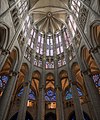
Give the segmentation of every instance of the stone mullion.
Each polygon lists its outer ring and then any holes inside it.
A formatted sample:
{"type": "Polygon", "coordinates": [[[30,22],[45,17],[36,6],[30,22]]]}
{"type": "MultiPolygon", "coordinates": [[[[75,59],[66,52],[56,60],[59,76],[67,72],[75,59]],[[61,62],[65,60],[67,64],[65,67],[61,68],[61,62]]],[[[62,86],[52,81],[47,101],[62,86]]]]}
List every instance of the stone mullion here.
{"type": "Polygon", "coordinates": [[[66,65],[68,76],[69,82],[71,86],[72,93],[74,105],[75,112],[76,118],[76,120],[84,120],[83,112],[82,109],[79,98],[77,88],[77,84],[75,80],[75,78],[72,73],[71,69],[69,65],[68,51],[66,48],[66,45],[64,41],[64,36],[63,31],[61,32],[62,38],[62,42],[64,49],[64,56],[66,61],[66,65]]]}
{"type": "Polygon", "coordinates": [[[56,44],[56,38],[55,37],[57,36],[53,36],[53,39],[54,43],[53,41],[54,47],[54,59],[55,67],[54,71],[55,75],[55,83],[56,97],[56,105],[57,103],[56,108],[56,112],[57,120],[64,120],[64,113],[63,109],[62,96],[62,92],[60,82],[58,76],[58,62],[57,57],[56,44]]]}

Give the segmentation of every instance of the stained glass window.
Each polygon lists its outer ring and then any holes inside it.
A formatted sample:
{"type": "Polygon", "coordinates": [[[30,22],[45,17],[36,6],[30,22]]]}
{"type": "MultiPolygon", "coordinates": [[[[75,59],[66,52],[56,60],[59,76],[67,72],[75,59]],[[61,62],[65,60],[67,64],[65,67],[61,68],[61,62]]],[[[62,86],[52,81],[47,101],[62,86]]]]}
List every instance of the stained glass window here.
{"type": "MultiPolygon", "coordinates": [[[[72,95],[71,88],[67,90],[65,96],[66,98],[64,99],[68,100],[72,99],[72,95]]],[[[78,86],[77,89],[79,97],[81,97],[83,95],[81,90],[78,86]]]]}
{"type": "Polygon", "coordinates": [[[50,69],[54,68],[54,61],[52,60],[49,61],[47,58],[46,63],[46,69],[50,69]]]}
{"type": "Polygon", "coordinates": [[[0,97],[2,95],[3,91],[5,88],[8,81],[8,76],[2,75],[4,76],[0,76],[0,97]]]}
{"type": "Polygon", "coordinates": [[[97,75],[93,75],[93,79],[95,83],[96,87],[100,87],[100,74],[95,74],[97,75]]]}
{"type": "Polygon", "coordinates": [[[43,50],[44,38],[42,34],[41,33],[38,37],[38,41],[37,45],[36,52],[42,55],[43,55],[43,50]]]}
{"type": "Polygon", "coordinates": [[[66,28],[65,28],[63,32],[64,36],[65,43],[67,48],[71,45],[72,45],[72,42],[69,34],[66,28]]]}
{"type": "Polygon", "coordinates": [[[33,92],[30,88],[29,97],[28,99],[31,100],[36,100],[36,96],[34,92],[34,90],[33,92]]]}
{"type": "Polygon", "coordinates": [[[96,87],[100,87],[100,74],[95,74],[97,75],[93,75],[92,77],[96,86],[96,87]]]}
{"type": "Polygon", "coordinates": [[[79,0],[72,0],[71,8],[76,16],[78,17],[79,13],[78,15],[80,8],[80,6],[81,4],[79,0]]]}
{"type": "Polygon", "coordinates": [[[73,36],[74,37],[76,29],[76,24],[72,16],[70,14],[69,19],[69,26],[73,36]]]}
{"type": "Polygon", "coordinates": [[[50,89],[50,90],[47,91],[45,95],[45,99],[46,101],[50,101],[51,102],[56,101],[56,93],[50,89]]]}
{"type": "MultiPolygon", "coordinates": [[[[29,97],[28,95],[28,100],[36,100],[36,96],[34,92],[34,90],[33,92],[30,88],[29,97]]],[[[21,91],[17,94],[19,98],[20,97],[21,97],[23,93],[24,89],[23,87],[19,90],[21,91]]]]}
{"type": "MultiPolygon", "coordinates": [[[[16,7],[17,7],[19,14],[20,17],[22,18],[24,14],[28,9],[28,0],[19,0],[19,1],[16,7]]],[[[17,1],[18,0],[16,0],[16,1],[17,1]]]]}
{"type": "Polygon", "coordinates": [[[66,95],[64,96],[66,96],[66,100],[70,100],[72,97],[71,89],[70,89],[66,91],[66,95]]]}
{"type": "Polygon", "coordinates": [[[47,36],[47,41],[46,52],[46,56],[53,56],[53,40],[52,36],[47,36]]]}
{"type": "Polygon", "coordinates": [[[56,36],[56,45],[57,51],[57,55],[63,53],[63,46],[61,38],[61,36],[62,35],[58,34],[56,36]]]}

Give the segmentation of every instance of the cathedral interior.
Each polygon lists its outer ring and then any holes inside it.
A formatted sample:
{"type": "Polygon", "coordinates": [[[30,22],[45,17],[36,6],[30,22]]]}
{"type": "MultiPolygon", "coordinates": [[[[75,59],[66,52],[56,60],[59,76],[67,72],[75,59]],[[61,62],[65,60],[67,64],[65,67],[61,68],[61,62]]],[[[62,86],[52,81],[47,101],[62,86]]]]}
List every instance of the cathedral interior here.
{"type": "Polygon", "coordinates": [[[0,0],[0,120],[100,120],[100,0],[0,0]]]}

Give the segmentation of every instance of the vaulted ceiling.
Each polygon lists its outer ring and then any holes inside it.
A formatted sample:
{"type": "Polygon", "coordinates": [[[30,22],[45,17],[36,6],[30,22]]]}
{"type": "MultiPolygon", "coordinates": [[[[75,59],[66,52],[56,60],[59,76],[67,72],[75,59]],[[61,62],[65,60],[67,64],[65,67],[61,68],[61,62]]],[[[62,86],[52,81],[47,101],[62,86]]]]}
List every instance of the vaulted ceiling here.
{"type": "Polygon", "coordinates": [[[31,7],[30,10],[30,14],[32,14],[33,21],[35,26],[37,27],[40,32],[47,33],[49,32],[54,33],[60,30],[61,30],[61,29],[66,23],[66,15],[67,15],[66,11],[66,7],[63,3],[62,1],[58,0],[39,0],[32,2],[34,0],[30,0],[31,4],[30,2],[31,5],[29,6],[31,7]],[[34,2],[34,6],[33,4],[34,2]]]}

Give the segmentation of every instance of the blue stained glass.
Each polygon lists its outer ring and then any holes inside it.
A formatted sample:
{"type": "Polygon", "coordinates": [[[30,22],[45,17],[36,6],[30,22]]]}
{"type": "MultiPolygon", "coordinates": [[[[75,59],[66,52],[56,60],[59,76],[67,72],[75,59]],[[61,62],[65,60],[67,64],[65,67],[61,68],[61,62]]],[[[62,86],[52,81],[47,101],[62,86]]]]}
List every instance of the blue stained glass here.
{"type": "MultiPolygon", "coordinates": [[[[29,95],[28,98],[30,100],[36,100],[36,97],[34,92],[30,89],[29,95]]],[[[23,94],[24,88],[21,88],[19,94],[18,92],[18,97],[19,97],[23,94]]]]}
{"type": "Polygon", "coordinates": [[[53,94],[53,91],[49,90],[47,93],[48,96],[53,96],[54,92],[53,94]]]}
{"type": "Polygon", "coordinates": [[[80,88],[77,88],[78,92],[78,95],[81,96],[83,95],[80,88]]]}
{"type": "Polygon", "coordinates": [[[95,74],[97,75],[93,75],[92,77],[96,86],[96,87],[100,87],[100,74],[95,74]]]}
{"type": "MultiPolygon", "coordinates": [[[[68,100],[72,99],[71,87],[70,89],[66,91],[66,98],[65,96],[66,100],[68,100]]],[[[79,97],[83,95],[80,88],[77,88],[79,97]]]]}
{"type": "Polygon", "coordinates": [[[27,99],[32,100],[36,100],[36,97],[34,92],[30,89],[29,98],[27,99]]]}
{"type": "Polygon", "coordinates": [[[56,93],[54,91],[50,90],[48,90],[45,95],[45,100],[48,101],[56,101],[56,93]]]}
{"type": "Polygon", "coordinates": [[[47,96],[45,96],[45,100],[48,101],[50,101],[50,98],[47,96]]]}
{"type": "Polygon", "coordinates": [[[19,97],[23,94],[24,88],[21,88],[19,94],[18,92],[18,97],[19,97]]]}
{"type": "Polygon", "coordinates": [[[3,75],[5,76],[0,76],[0,87],[4,89],[6,84],[7,84],[8,80],[8,76],[3,75]]]}

